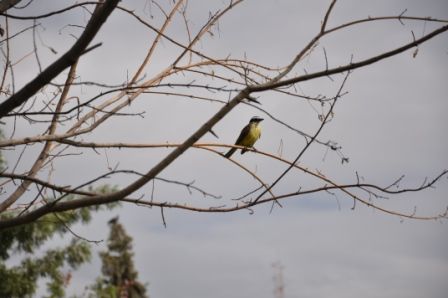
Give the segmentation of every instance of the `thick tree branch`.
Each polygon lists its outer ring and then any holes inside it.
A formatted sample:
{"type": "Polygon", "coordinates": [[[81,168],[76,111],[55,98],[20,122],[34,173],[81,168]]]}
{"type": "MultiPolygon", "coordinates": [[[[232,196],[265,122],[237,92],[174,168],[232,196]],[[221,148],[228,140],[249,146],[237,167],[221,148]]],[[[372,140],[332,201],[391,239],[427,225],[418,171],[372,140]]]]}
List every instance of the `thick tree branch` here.
{"type": "Polygon", "coordinates": [[[4,12],[15,5],[21,1],[22,0],[4,0],[0,1],[0,13],[2,13],[4,12]]]}
{"type": "Polygon", "coordinates": [[[435,30],[419,39],[417,39],[403,46],[390,51],[384,53],[359,62],[352,63],[342,66],[326,70],[292,78],[280,81],[268,82],[260,85],[250,86],[248,90],[250,93],[254,92],[258,92],[275,89],[280,87],[289,86],[297,83],[327,76],[352,70],[372,64],[401,53],[427,41],[438,35],[448,31],[448,24],[435,30]]]}
{"type": "Polygon", "coordinates": [[[0,118],[6,115],[24,103],[32,96],[64,70],[77,61],[79,57],[85,53],[86,48],[96,35],[103,24],[118,4],[119,0],[106,0],[103,4],[98,4],[86,28],[75,44],[65,54],[52,64],[20,90],[5,101],[0,104],[0,118]]]}
{"type": "MultiPolygon", "coordinates": [[[[384,208],[373,203],[369,200],[362,198],[350,191],[350,189],[373,189],[383,193],[392,194],[400,194],[410,192],[416,192],[431,188],[447,174],[447,170],[442,171],[439,175],[422,185],[418,187],[390,190],[389,188],[367,183],[343,184],[339,184],[319,174],[274,155],[261,151],[252,151],[290,165],[295,168],[319,179],[324,182],[324,186],[307,190],[298,190],[300,191],[273,196],[272,192],[270,197],[264,198],[254,202],[249,201],[245,203],[231,207],[222,206],[220,207],[198,207],[166,202],[146,201],[139,198],[138,199],[127,197],[119,198],[120,201],[156,207],[163,207],[193,211],[200,212],[215,213],[232,212],[240,210],[244,210],[253,206],[313,193],[332,190],[339,190],[355,200],[367,206],[381,211],[385,213],[402,217],[414,219],[426,220],[446,218],[447,214],[443,213],[432,216],[420,216],[413,213],[404,213],[384,208]]],[[[67,189],[63,187],[59,188],[40,180],[19,175],[14,175],[3,173],[1,176],[32,181],[43,186],[63,192],[82,194],[92,196],[71,201],[52,203],[48,204],[22,216],[6,220],[0,221],[0,230],[10,227],[29,223],[48,213],[59,212],[108,203],[105,199],[102,200],[94,194],[75,189],[67,189]]],[[[141,148],[152,147],[152,145],[146,144],[134,144],[118,143],[116,144],[104,144],[104,146],[114,147],[141,148]]],[[[228,145],[216,144],[201,144],[195,143],[194,147],[207,150],[220,155],[222,153],[206,147],[232,147],[228,145]]],[[[169,147],[178,147],[183,144],[170,144],[169,147]]],[[[97,144],[97,147],[103,147],[103,144],[97,144]]],[[[83,144],[90,146],[92,144],[83,144]]]]}
{"type": "Polygon", "coordinates": [[[205,134],[240,102],[249,96],[251,92],[258,92],[293,84],[297,82],[325,76],[332,74],[344,72],[380,61],[391,56],[396,55],[428,40],[435,36],[448,30],[448,25],[438,29],[423,37],[413,42],[399,48],[357,63],[353,63],[340,67],[290,79],[277,82],[248,87],[243,90],[236,96],[225,106],[220,109],[213,117],[202,126],[180,146],[175,149],[165,158],[154,167],[144,176],[120,191],[107,195],[94,196],[86,199],[67,202],[61,202],[53,204],[48,204],[33,211],[23,216],[9,220],[10,221],[0,223],[0,228],[5,228],[33,221],[46,214],[52,212],[58,212],[117,201],[126,197],[144,185],[157,175],[205,134]]]}
{"type": "Polygon", "coordinates": [[[245,99],[248,95],[247,89],[244,89],[231,100],[227,105],[223,107],[209,120],[203,125],[183,143],[169,154],[143,176],[131,184],[119,191],[109,194],[103,195],[99,195],[83,199],[70,201],[49,203],[41,207],[22,216],[0,222],[0,229],[11,227],[31,222],[39,218],[48,213],[55,212],[59,212],[76,209],[84,207],[109,203],[117,201],[128,196],[143,186],[154,178],[196,142],[236,106],[240,102],[245,99]]]}
{"type": "MultiPolygon", "coordinates": [[[[313,173],[299,167],[296,162],[311,143],[315,142],[315,138],[325,123],[325,119],[315,136],[307,138],[307,144],[294,162],[286,162],[290,166],[278,180],[290,169],[294,168],[302,171],[325,182],[321,187],[274,196],[271,192],[269,197],[258,198],[251,201],[238,201],[243,203],[234,207],[224,208],[218,207],[200,208],[168,202],[144,202],[139,199],[130,199],[129,196],[154,179],[183,153],[191,147],[200,146],[197,141],[208,132],[235,107],[244,100],[251,98],[251,93],[272,90],[286,92],[275,88],[289,87],[299,82],[327,76],[332,74],[348,72],[354,69],[371,64],[401,53],[426,41],[439,34],[448,30],[448,26],[442,27],[421,38],[396,49],[362,61],[306,75],[286,78],[296,66],[317,44],[320,38],[339,29],[351,26],[346,24],[327,30],[329,17],[336,0],[332,1],[317,35],[284,67],[264,72],[255,65],[244,62],[238,63],[229,63],[230,59],[215,59],[194,49],[193,45],[203,37],[222,14],[214,13],[195,38],[189,37],[190,44],[186,45],[168,36],[166,27],[182,1],[173,7],[171,14],[164,14],[168,18],[161,28],[157,29],[131,11],[122,9],[133,16],[143,24],[158,34],[155,41],[148,50],[146,57],[130,81],[122,86],[119,94],[100,103],[92,102],[104,94],[83,103],[80,99],[74,108],[64,111],[59,108],[54,113],[50,107],[34,113],[49,113],[55,117],[53,124],[60,123],[57,116],[77,110],[77,122],[65,134],[55,135],[55,130],[50,130],[49,134],[21,140],[11,140],[0,142],[2,146],[42,141],[54,141],[82,147],[112,147],[112,144],[83,143],[66,139],[71,137],[92,131],[109,118],[131,104],[140,94],[154,92],[156,87],[163,88],[159,93],[164,94],[163,90],[175,87],[199,87],[206,91],[229,92],[229,102],[221,97],[222,108],[204,124],[181,144],[147,145],[132,145],[128,147],[154,147],[158,146],[175,148],[153,168],[149,168],[121,190],[105,194],[90,194],[85,197],[67,201],[63,196],[38,208],[24,212],[15,218],[0,221],[0,230],[6,228],[32,222],[49,213],[67,211],[89,206],[121,201],[144,204],[151,206],[177,208],[203,212],[227,212],[250,208],[251,206],[275,201],[280,198],[292,197],[315,192],[339,189],[354,200],[387,213],[415,218],[414,214],[406,215],[379,207],[349,191],[348,188],[355,188],[368,195],[375,193],[375,187],[365,184],[338,185],[318,173],[313,173]],[[144,80],[144,73],[158,43],[163,37],[182,49],[181,53],[172,60],[157,75],[137,84],[138,79],[144,80]],[[204,75],[208,78],[225,80],[236,88],[212,87],[205,85],[193,85],[194,80],[186,84],[177,84],[166,81],[178,74],[189,73],[204,75]],[[186,65],[176,66],[177,61],[185,62],[184,56],[196,54],[202,62],[187,61],[186,65]],[[215,75],[215,71],[219,66],[232,75],[215,75]],[[82,106],[89,107],[93,111],[79,111],[82,106]],[[267,82],[262,84],[256,84],[260,81],[267,82]],[[233,77],[239,75],[238,80],[233,77]],[[102,111],[106,114],[97,114],[102,111]]],[[[60,58],[33,81],[35,90],[31,92],[28,85],[0,105],[0,116],[18,116],[10,112],[31,98],[43,86],[51,81],[54,76],[45,82],[37,79],[53,66],[52,73],[56,75],[66,68],[56,72],[54,64],[58,63],[60,58]]],[[[81,37],[85,44],[83,49],[78,45],[78,51],[69,55],[78,42],[61,59],[67,55],[65,63],[73,62],[73,55],[77,54],[77,58],[85,52],[88,45],[84,36],[88,30],[93,31],[89,41],[93,39],[99,28],[113,9],[112,5],[100,23],[97,19],[99,14],[105,10],[104,6],[109,5],[114,1],[103,1],[96,9],[87,27],[81,37]],[[94,19],[98,27],[93,27],[94,19]]],[[[27,182],[38,184],[43,182],[29,175],[17,178],[27,182]]],[[[268,193],[275,183],[269,187],[260,179],[259,180],[268,193]]],[[[240,1],[232,1],[226,11],[240,1]]],[[[65,193],[78,190],[60,189],[65,193]]],[[[220,154],[217,150],[202,148],[220,154]]],[[[324,104],[333,100],[319,101],[324,104]]],[[[25,113],[21,116],[28,117],[30,113],[25,113]]],[[[386,193],[388,189],[377,189],[386,193]]],[[[339,91],[334,101],[341,95],[339,91]]],[[[113,146],[124,147],[117,143],[113,146]]],[[[199,94],[197,98],[206,98],[199,94]]],[[[50,183],[44,187],[51,188],[50,183]]],[[[416,190],[422,190],[429,185],[416,190]]],[[[48,152],[44,149],[46,157],[48,152]]],[[[400,20],[401,16],[395,19],[400,20]]]]}

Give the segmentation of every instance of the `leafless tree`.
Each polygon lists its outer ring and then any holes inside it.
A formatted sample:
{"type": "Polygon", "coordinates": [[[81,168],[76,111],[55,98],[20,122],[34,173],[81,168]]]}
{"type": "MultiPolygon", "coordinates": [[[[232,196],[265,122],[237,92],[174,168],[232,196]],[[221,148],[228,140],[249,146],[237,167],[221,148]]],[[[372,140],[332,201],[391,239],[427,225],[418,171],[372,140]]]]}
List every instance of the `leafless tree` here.
{"type": "MultiPolygon", "coordinates": [[[[382,207],[381,198],[412,192],[420,192],[432,187],[447,174],[446,170],[420,185],[413,187],[400,187],[401,178],[385,186],[366,182],[357,175],[350,183],[344,183],[319,171],[311,169],[302,163],[303,155],[316,145],[340,154],[343,164],[347,160],[336,143],[321,138],[321,133],[335,116],[334,107],[346,93],[347,82],[354,71],[413,49],[448,31],[448,20],[406,15],[375,16],[330,26],[330,20],[337,1],[333,0],[323,13],[320,28],[315,28],[316,33],[285,66],[274,67],[243,57],[222,56],[203,49],[202,43],[212,38],[219,38],[220,31],[219,22],[231,12],[238,9],[243,0],[227,1],[221,8],[208,12],[208,19],[202,24],[190,21],[188,1],[145,1],[145,8],[139,11],[129,7],[127,1],[112,0],[75,2],[57,10],[35,15],[28,14],[29,1],[4,1],[0,2],[3,63],[2,64],[0,116],[2,124],[12,127],[13,133],[0,141],[1,150],[15,150],[19,159],[0,172],[2,191],[0,199],[0,214],[20,209],[11,217],[0,220],[0,229],[30,223],[47,214],[114,202],[120,202],[160,208],[164,222],[164,208],[175,208],[193,212],[229,212],[246,209],[252,212],[257,205],[264,204],[280,205],[285,198],[297,198],[314,193],[341,193],[355,203],[364,205],[395,216],[417,219],[447,218],[445,209],[434,215],[422,215],[412,211],[408,213],[382,207]],[[200,139],[208,133],[215,134],[213,128],[238,105],[245,105],[263,114],[292,132],[303,137],[304,143],[296,149],[295,157],[285,158],[282,154],[249,149],[260,158],[270,159],[284,168],[281,174],[271,181],[264,177],[264,173],[255,171],[236,159],[225,159],[221,149],[236,147],[230,142],[200,143],[200,139]],[[138,102],[161,97],[168,98],[186,98],[197,104],[219,105],[212,115],[181,142],[130,142],[114,138],[108,142],[101,141],[101,127],[115,121],[130,121],[144,117],[144,111],[132,109],[138,102]],[[343,66],[331,67],[324,47],[324,68],[306,73],[297,70],[308,56],[316,55],[320,42],[329,36],[367,24],[374,25],[383,21],[415,22],[425,26],[430,23],[433,29],[419,36],[410,33],[408,41],[361,60],[349,59],[343,66]],[[108,29],[112,14],[133,23],[136,32],[148,32],[142,39],[148,38],[146,55],[135,69],[129,72],[121,84],[109,84],[98,77],[96,81],[84,81],[85,74],[78,70],[79,64],[100,49],[107,49],[107,45],[92,42],[98,34],[108,29]],[[199,187],[194,183],[159,176],[188,150],[197,150],[204,155],[216,155],[222,164],[231,163],[257,181],[258,187],[248,188],[246,194],[236,198],[229,193],[214,194],[199,187]],[[57,162],[74,154],[81,155],[94,151],[100,160],[107,159],[107,153],[114,150],[126,151],[131,156],[136,149],[146,150],[150,157],[145,172],[109,165],[109,171],[93,177],[87,168],[74,169],[86,180],[79,185],[53,177],[57,162]],[[320,124],[312,133],[297,128],[263,108],[261,96],[268,92],[274,92],[298,101],[318,103],[322,108],[318,113],[320,124]],[[41,61],[43,49],[56,53],[55,49],[41,40],[39,33],[40,21],[59,18],[76,12],[76,17],[83,16],[85,25],[66,23],[60,27],[59,33],[75,37],[72,45],[54,61],[41,61]],[[154,194],[155,182],[184,187],[192,194],[202,196],[206,199],[201,201],[178,198],[163,198],[163,194],[154,194]],[[328,77],[328,85],[337,86],[333,94],[314,96],[307,95],[300,91],[300,83],[328,77]],[[316,182],[287,193],[276,187],[288,175],[306,176],[316,182]],[[106,193],[95,192],[93,186],[107,183],[109,177],[124,177],[117,190],[106,193]],[[32,60],[38,69],[38,74],[27,82],[21,82],[30,73],[29,68],[19,68],[32,60]],[[33,50],[14,60],[10,56],[26,43],[32,45],[33,50]],[[25,171],[16,170],[16,166],[25,156],[34,158],[25,171]],[[160,61],[160,52],[171,52],[171,60],[160,61]],[[14,128],[26,126],[27,136],[21,136],[14,128]],[[173,34],[173,28],[184,27],[184,35],[173,34]],[[139,189],[144,195],[135,196],[139,189]],[[70,194],[76,195],[74,199],[68,199],[70,194]]],[[[185,114],[185,122],[195,116],[185,114]]],[[[121,61],[110,61],[117,65],[121,61]]]]}

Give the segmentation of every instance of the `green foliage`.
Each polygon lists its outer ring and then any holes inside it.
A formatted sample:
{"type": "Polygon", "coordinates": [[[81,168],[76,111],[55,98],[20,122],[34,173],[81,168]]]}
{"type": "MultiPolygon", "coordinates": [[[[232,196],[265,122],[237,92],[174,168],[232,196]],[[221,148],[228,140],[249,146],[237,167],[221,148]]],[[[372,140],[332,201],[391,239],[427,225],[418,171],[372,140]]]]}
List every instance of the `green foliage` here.
{"type": "Polygon", "coordinates": [[[146,294],[146,286],[137,280],[138,274],[134,267],[132,247],[132,238],[126,232],[123,226],[118,221],[118,217],[109,222],[111,228],[108,240],[108,250],[99,253],[102,261],[102,272],[103,276],[97,279],[95,284],[91,286],[91,292],[89,297],[112,298],[116,298],[124,296],[131,298],[143,298],[148,297],[146,294]]]}
{"type": "MultiPolygon", "coordinates": [[[[47,297],[56,298],[65,297],[64,288],[67,279],[61,269],[65,267],[74,270],[90,260],[91,254],[90,244],[74,237],[67,247],[49,249],[44,252],[39,252],[39,257],[34,256],[42,246],[55,235],[63,236],[68,231],[67,227],[79,222],[85,224],[91,220],[91,213],[105,208],[110,209],[120,205],[117,203],[80,209],[75,211],[47,215],[32,224],[23,225],[13,228],[0,231],[0,297],[18,298],[27,297],[33,297],[37,289],[38,280],[44,277],[47,281],[47,297]],[[12,255],[23,256],[19,266],[7,266],[6,262],[12,255]]],[[[94,189],[89,187],[89,191],[104,194],[115,191],[116,187],[104,185],[94,189]]],[[[11,218],[19,214],[15,212],[5,212],[0,215],[0,219],[11,218]]],[[[0,171],[5,169],[6,163],[0,151],[0,171]]],[[[78,196],[69,195],[63,200],[71,200],[79,198],[78,196]]],[[[4,138],[0,129],[0,139],[4,138]]]]}
{"type": "MultiPolygon", "coordinates": [[[[25,252],[26,253],[32,253],[35,249],[40,247],[41,245],[55,234],[64,235],[67,231],[66,226],[79,222],[86,223],[90,221],[90,211],[86,209],[75,212],[70,212],[55,214],[48,214],[40,220],[34,223],[20,226],[2,231],[0,235],[1,236],[0,247],[0,258],[4,260],[8,259],[11,253],[25,252]]],[[[16,213],[10,213],[2,215],[1,218],[15,217],[16,213]]]]}
{"type": "MultiPolygon", "coordinates": [[[[81,265],[89,261],[91,256],[90,244],[77,238],[73,238],[68,246],[60,248],[52,248],[42,252],[38,249],[56,235],[63,235],[68,232],[68,227],[76,223],[88,223],[91,219],[91,213],[106,208],[111,209],[119,204],[111,204],[109,205],[78,209],[80,210],[47,215],[32,224],[23,225],[0,231],[0,297],[32,297],[36,291],[38,279],[45,278],[47,282],[47,297],[65,297],[64,287],[67,279],[61,268],[68,268],[74,271],[81,265]],[[6,261],[14,255],[21,259],[20,265],[14,266],[7,266],[6,261]]],[[[1,215],[0,218],[8,218],[17,216],[17,212],[9,212],[1,215]]],[[[105,185],[96,191],[105,193],[114,189],[105,185]]],[[[76,196],[68,196],[66,200],[76,199],[76,196]]]]}
{"type": "Polygon", "coordinates": [[[40,278],[48,278],[47,287],[49,294],[47,297],[64,297],[64,283],[65,277],[61,270],[64,265],[68,265],[70,268],[75,269],[80,265],[88,261],[91,255],[89,244],[78,239],[73,239],[68,247],[56,249],[47,250],[42,257],[28,257],[23,260],[20,265],[7,268],[3,262],[0,263],[0,280],[2,280],[0,288],[0,297],[26,297],[31,296],[36,290],[37,280],[40,278]]]}
{"type": "MultiPolygon", "coordinates": [[[[85,262],[89,261],[91,254],[89,244],[84,241],[74,238],[67,247],[46,250],[39,258],[34,255],[42,244],[48,240],[56,233],[62,234],[67,231],[65,227],[61,222],[54,214],[50,214],[40,221],[29,225],[25,225],[10,229],[1,232],[0,237],[0,281],[0,297],[30,297],[35,293],[37,286],[37,282],[39,278],[48,278],[47,286],[49,297],[64,297],[64,275],[61,269],[65,266],[75,269],[85,262]],[[21,253],[25,256],[18,266],[7,267],[5,261],[13,255],[21,253]]],[[[82,221],[84,217],[80,214],[69,213],[65,213],[57,215],[67,224],[82,221]]]]}

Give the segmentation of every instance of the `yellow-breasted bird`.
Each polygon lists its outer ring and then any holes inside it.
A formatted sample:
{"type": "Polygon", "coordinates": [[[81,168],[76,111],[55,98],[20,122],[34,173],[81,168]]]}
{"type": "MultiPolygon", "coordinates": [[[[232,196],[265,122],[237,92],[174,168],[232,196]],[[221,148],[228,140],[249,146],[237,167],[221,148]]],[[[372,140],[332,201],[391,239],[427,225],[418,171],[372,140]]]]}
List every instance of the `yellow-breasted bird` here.
{"type": "MultiPolygon", "coordinates": [[[[259,117],[255,116],[256,117],[251,118],[248,124],[244,127],[235,143],[235,145],[243,146],[246,147],[253,147],[256,141],[260,138],[261,134],[261,130],[260,123],[263,119],[259,117]]],[[[225,157],[229,158],[237,149],[238,148],[231,148],[225,155],[225,157]]],[[[249,149],[241,149],[241,154],[243,154],[249,149]]]]}

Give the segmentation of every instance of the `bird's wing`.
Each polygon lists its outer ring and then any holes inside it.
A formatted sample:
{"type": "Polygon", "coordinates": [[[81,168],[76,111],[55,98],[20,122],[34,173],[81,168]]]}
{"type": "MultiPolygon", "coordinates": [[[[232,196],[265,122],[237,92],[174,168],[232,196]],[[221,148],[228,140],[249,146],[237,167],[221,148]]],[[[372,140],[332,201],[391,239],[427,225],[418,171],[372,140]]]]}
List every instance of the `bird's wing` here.
{"type": "Polygon", "coordinates": [[[249,124],[245,126],[242,130],[236,142],[235,141],[235,145],[241,145],[241,143],[245,137],[249,134],[250,128],[250,124],[249,124]]]}

